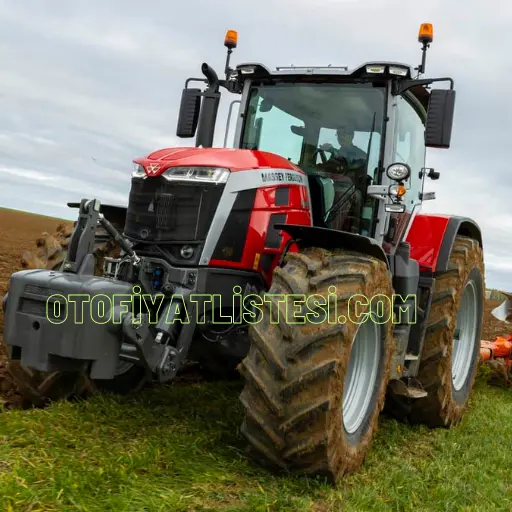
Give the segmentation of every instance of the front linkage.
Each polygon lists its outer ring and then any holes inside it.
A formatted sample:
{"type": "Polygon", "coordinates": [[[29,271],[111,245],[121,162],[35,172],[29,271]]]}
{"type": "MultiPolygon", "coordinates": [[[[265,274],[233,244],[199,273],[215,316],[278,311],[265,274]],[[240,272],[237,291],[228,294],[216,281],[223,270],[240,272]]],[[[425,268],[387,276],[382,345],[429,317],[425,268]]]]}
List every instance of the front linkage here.
{"type": "MultiPolygon", "coordinates": [[[[144,367],[161,383],[173,379],[186,358],[197,327],[196,313],[202,302],[192,298],[196,294],[206,294],[207,288],[215,288],[220,278],[225,280],[226,276],[215,276],[211,269],[177,268],[170,265],[164,259],[138,256],[127,239],[116,230],[100,212],[100,202],[96,200],[81,200],[79,218],[70,242],[68,255],[61,272],[42,270],[26,270],[15,273],[11,278],[8,296],[4,302],[6,320],[5,342],[9,350],[9,357],[30,368],[45,372],[76,371],[88,366],[91,379],[113,379],[119,362],[126,361],[144,367]],[[94,235],[99,222],[123,249],[118,259],[105,258],[104,276],[94,276],[94,235]],[[159,289],[155,290],[154,281],[156,273],[160,278],[159,289]],[[84,314],[89,308],[90,314],[84,314]]],[[[210,301],[206,300],[198,323],[206,325],[210,322],[213,309],[210,301]]],[[[251,288],[249,281],[240,274],[227,279],[235,286],[243,283],[251,288]]]]}

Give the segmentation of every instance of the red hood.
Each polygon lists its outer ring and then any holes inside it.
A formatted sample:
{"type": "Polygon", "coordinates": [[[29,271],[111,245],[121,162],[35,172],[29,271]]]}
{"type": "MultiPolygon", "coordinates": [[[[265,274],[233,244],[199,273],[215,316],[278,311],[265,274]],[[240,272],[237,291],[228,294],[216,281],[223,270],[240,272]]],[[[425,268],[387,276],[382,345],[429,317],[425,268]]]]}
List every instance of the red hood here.
{"type": "Polygon", "coordinates": [[[157,176],[170,167],[193,166],[224,167],[234,172],[243,170],[265,168],[273,168],[302,171],[288,160],[278,155],[262,151],[222,148],[187,148],[169,148],[158,150],[145,157],[135,159],[134,162],[143,166],[147,172],[148,165],[153,164],[151,176],[157,176]]]}

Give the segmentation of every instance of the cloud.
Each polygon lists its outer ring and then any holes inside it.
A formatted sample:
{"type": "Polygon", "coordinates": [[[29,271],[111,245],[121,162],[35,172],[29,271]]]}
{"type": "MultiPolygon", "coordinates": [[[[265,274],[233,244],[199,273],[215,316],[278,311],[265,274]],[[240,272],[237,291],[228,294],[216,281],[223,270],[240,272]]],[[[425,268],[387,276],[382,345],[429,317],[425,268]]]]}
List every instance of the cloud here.
{"type": "Polygon", "coordinates": [[[42,181],[46,181],[55,182],[56,178],[57,177],[45,174],[40,172],[26,169],[14,168],[7,168],[3,167],[5,168],[0,168],[0,173],[2,173],[21,178],[29,180],[42,181]]]}
{"type": "MultiPolygon", "coordinates": [[[[512,112],[507,90],[512,73],[508,66],[508,48],[502,41],[512,19],[512,4],[500,1],[499,14],[487,4],[470,0],[462,6],[437,0],[422,2],[362,0],[260,0],[256,7],[220,0],[214,3],[198,0],[176,3],[160,0],[144,3],[133,0],[113,0],[101,3],[58,0],[16,2],[0,1],[0,59],[2,63],[0,97],[0,205],[74,219],[75,212],[66,207],[66,202],[94,195],[104,200],[126,203],[130,184],[131,159],[162,147],[193,145],[193,140],[174,137],[181,92],[186,78],[200,75],[200,64],[206,61],[221,73],[225,57],[222,41],[226,29],[237,29],[240,36],[233,62],[262,62],[272,68],[279,65],[346,65],[353,67],[369,60],[389,60],[418,64],[422,55],[415,35],[420,22],[433,22],[435,38],[427,57],[427,75],[453,76],[458,93],[451,150],[428,150],[426,163],[442,173],[440,181],[426,182],[426,190],[436,190],[437,200],[425,203],[423,210],[472,217],[481,227],[484,239],[488,282],[496,286],[501,282],[512,290],[512,236],[512,186],[509,174],[509,124],[512,112]]],[[[220,111],[215,143],[222,146],[228,105],[235,97],[226,93],[220,111]]]]}

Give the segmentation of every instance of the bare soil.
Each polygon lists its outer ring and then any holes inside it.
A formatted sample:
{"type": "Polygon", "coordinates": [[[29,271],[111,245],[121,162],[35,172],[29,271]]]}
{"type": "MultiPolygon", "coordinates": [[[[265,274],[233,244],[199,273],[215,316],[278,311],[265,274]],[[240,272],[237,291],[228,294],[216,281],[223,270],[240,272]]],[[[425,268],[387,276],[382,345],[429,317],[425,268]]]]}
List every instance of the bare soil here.
{"type": "MultiPolygon", "coordinates": [[[[7,291],[9,280],[11,274],[22,269],[21,259],[24,252],[28,251],[33,252],[37,249],[36,240],[40,240],[45,232],[51,234],[55,232],[59,225],[66,224],[72,225],[72,222],[25,212],[0,208],[0,299],[7,291]]],[[[512,331],[512,325],[501,322],[492,316],[491,311],[500,304],[500,301],[487,300],[486,305],[482,338],[490,340],[499,335],[505,335],[512,331]]],[[[5,359],[3,348],[3,313],[0,307],[0,396],[12,398],[10,379],[6,373],[4,365],[1,359],[5,359]]]]}
{"type": "MultiPolygon", "coordinates": [[[[7,291],[11,274],[22,269],[21,257],[25,251],[34,252],[37,248],[36,241],[42,237],[43,233],[54,233],[58,226],[70,222],[55,218],[38,215],[25,212],[0,208],[0,299],[4,296],[7,291]]],[[[6,400],[9,404],[17,402],[13,384],[5,368],[5,353],[3,345],[3,312],[0,307],[0,403],[6,400]]]]}

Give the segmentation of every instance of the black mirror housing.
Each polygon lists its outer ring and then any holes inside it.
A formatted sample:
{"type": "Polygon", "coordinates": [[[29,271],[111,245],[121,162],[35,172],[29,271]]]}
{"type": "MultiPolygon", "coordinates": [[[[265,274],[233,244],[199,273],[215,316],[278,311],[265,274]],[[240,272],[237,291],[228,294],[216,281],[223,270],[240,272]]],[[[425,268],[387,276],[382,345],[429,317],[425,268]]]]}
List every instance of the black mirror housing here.
{"type": "Polygon", "coordinates": [[[456,92],[452,89],[435,89],[431,91],[425,133],[425,147],[440,148],[446,149],[450,147],[451,136],[453,123],[455,102],[456,92]]]}
{"type": "Polygon", "coordinates": [[[200,89],[185,88],[182,93],[181,102],[178,119],[176,135],[181,138],[191,138],[195,135],[198,123],[201,106],[201,99],[202,93],[200,89]]]}

